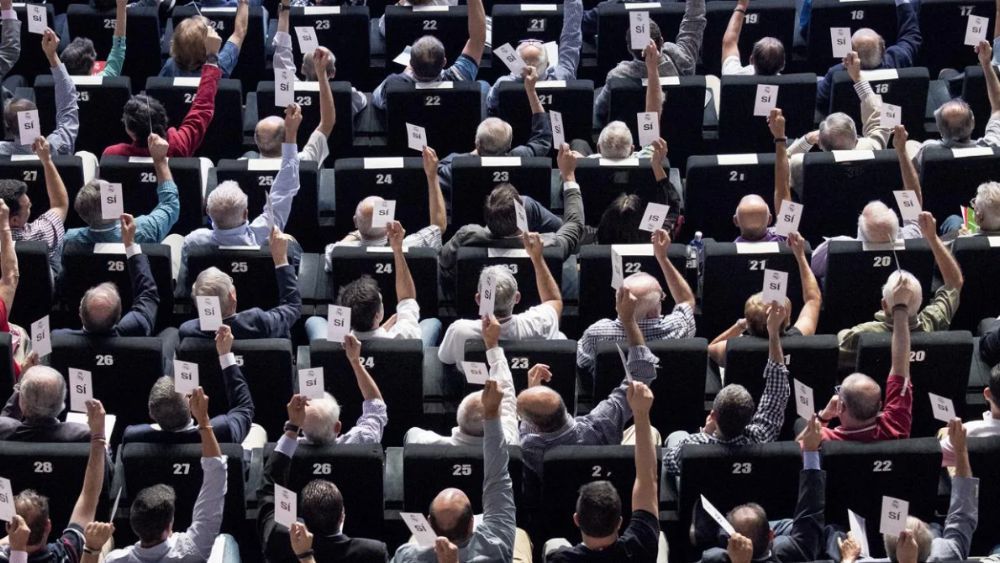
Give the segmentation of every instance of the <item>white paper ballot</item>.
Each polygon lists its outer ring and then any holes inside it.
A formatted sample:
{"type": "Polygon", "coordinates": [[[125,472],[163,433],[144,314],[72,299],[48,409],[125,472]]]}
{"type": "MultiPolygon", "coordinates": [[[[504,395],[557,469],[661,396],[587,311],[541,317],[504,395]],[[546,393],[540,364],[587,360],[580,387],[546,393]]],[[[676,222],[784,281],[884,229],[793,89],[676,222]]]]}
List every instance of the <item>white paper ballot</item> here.
{"type": "Polygon", "coordinates": [[[637,114],[639,141],[640,146],[644,147],[651,144],[660,137],[659,122],[659,116],[657,112],[640,112],[637,114]]]}
{"type": "Polygon", "coordinates": [[[48,314],[40,319],[32,323],[31,326],[32,351],[36,352],[39,358],[45,357],[50,354],[52,350],[50,328],[50,320],[48,314]]]}
{"type": "Polygon", "coordinates": [[[174,388],[175,392],[185,395],[192,393],[200,384],[199,377],[199,369],[196,363],[177,360],[174,360],[174,388]]]}
{"type": "Polygon", "coordinates": [[[973,46],[978,45],[979,42],[986,39],[988,22],[988,18],[973,15],[969,15],[964,42],[965,45],[973,46]]]}
{"type": "Polygon", "coordinates": [[[718,524],[725,532],[731,536],[735,534],[735,530],[725,517],[712,505],[704,495],[701,495],[701,501],[702,507],[718,524]]]}
{"type": "Polygon", "coordinates": [[[19,132],[19,141],[21,145],[29,146],[33,144],[36,139],[42,135],[40,127],[39,115],[37,110],[29,110],[25,111],[17,112],[19,132]]]}
{"type": "Polygon", "coordinates": [[[906,522],[908,515],[908,502],[903,500],[886,496],[882,496],[882,502],[880,524],[879,532],[883,534],[897,535],[906,528],[906,522]]]}
{"type": "Polygon", "coordinates": [[[489,378],[489,368],[485,363],[477,362],[462,361],[461,364],[468,383],[476,385],[484,385],[489,378]]]}
{"type": "Polygon", "coordinates": [[[222,320],[220,300],[217,296],[196,296],[196,305],[198,309],[199,325],[200,330],[213,332],[218,330],[222,324],[222,320]]]}
{"type": "Polygon", "coordinates": [[[301,27],[297,26],[294,28],[298,41],[300,52],[304,55],[314,53],[316,49],[320,47],[314,27],[308,26],[301,27]]]}
{"type": "Polygon", "coordinates": [[[515,198],[514,201],[516,224],[521,233],[529,233],[530,231],[527,219],[526,211],[522,203],[519,198],[515,198]]]}
{"type": "Polygon", "coordinates": [[[631,383],[633,381],[631,375],[628,364],[627,356],[625,352],[622,348],[620,344],[616,344],[617,348],[624,370],[625,376],[627,381],[631,383]]]}
{"type": "Polygon", "coordinates": [[[928,393],[931,403],[934,418],[947,423],[956,416],[953,402],[950,398],[934,394],[935,393],[928,393]]]}
{"type": "Polygon", "coordinates": [[[661,228],[669,212],[669,206],[664,204],[648,203],[645,211],[640,223],[639,229],[651,232],[661,228]]]}
{"type": "Polygon", "coordinates": [[[768,85],[762,84],[757,86],[753,116],[762,116],[767,117],[772,109],[776,108],[779,87],[776,85],[768,85]]]}
{"type": "Polygon", "coordinates": [[[404,66],[408,66],[411,58],[410,54],[411,46],[406,46],[402,52],[393,59],[394,63],[404,66]]]}
{"type": "Polygon", "coordinates": [[[783,236],[788,237],[790,233],[798,231],[803,209],[803,205],[787,200],[783,200],[780,208],[775,227],[776,234],[783,236]]]}
{"type": "Polygon", "coordinates": [[[316,368],[302,369],[298,370],[299,393],[309,399],[320,399],[324,398],[325,385],[324,378],[324,372],[321,366],[316,368]]]}
{"type": "Polygon", "coordinates": [[[622,256],[612,248],[611,257],[612,276],[611,283],[612,289],[618,290],[622,287],[624,278],[624,272],[622,256]]]}
{"type": "Polygon", "coordinates": [[[122,186],[120,183],[101,183],[100,189],[102,220],[119,220],[121,215],[124,213],[122,186]]]}
{"type": "Polygon", "coordinates": [[[490,315],[494,313],[495,305],[496,277],[490,273],[486,278],[484,285],[481,290],[479,296],[479,316],[481,317],[490,315]]]}
{"type": "Polygon", "coordinates": [[[351,311],[350,307],[345,307],[330,305],[328,309],[328,324],[327,337],[328,341],[343,343],[346,335],[350,333],[351,311]]]}
{"type": "Polygon", "coordinates": [[[396,204],[396,200],[383,200],[374,207],[372,221],[372,228],[383,228],[393,221],[395,212],[396,204]]]}
{"type": "Polygon", "coordinates": [[[406,123],[407,136],[409,148],[421,152],[427,144],[426,132],[424,127],[406,123]]]}
{"type": "Polygon", "coordinates": [[[814,401],[814,396],[813,389],[796,379],[793,379],[796,405],[796,411],[799,417],[809,421],[816,412],[814,401]]]}
{"type": "Polygon", "coordinates": [[[401,517],[419,546],[422,547],[433,547],[436,541],[437,536],[424,515],[420,513],[399,512],[401,517]]]}
{"type": "MultiPolygon", "coordinates": [[[[89,424],[88,415],[84,412],[75,412],[71,411],[66,413],[66,422],[72,422],[86,426],[89,424]]],[[[105,436],[112,436],[113,434],[117,419],[116,415],[105,413],[105,436]]]]}
{"type": "Polygon", "coordinates": [[[856,513],[848,509],[848,516],[851,534],[858,543],[860,548],[860,554],[866,557],[870,555],[868,543],[866,524],[866,520],[856,513]]]}
{"type": "Polygon", "coordinates": [[[645,11],[635,11],[629,13],[630,29],[630,37],[631,49],[636,50],[644,50],[651,40],[650,36],[649,13],[645,11]]]}
{"type": "Polygon", "coordinates": [[[910,190],[895,190],[894,193],[903,221],[916,221],[921,213],[921,207],[914,191],[910,190]]]}
{"type": "Polygon", "coordinates": [[[557,152],[566,141],[565,134],[565,130],[561,113],[556,111],[550,110],[549,113],[553,137],[553,146],[557,152]]]}
{"type": "Polygon", "coordinates": [[[494,49],[494,54],[500,57],[500,58],[514,76],[520,76],[526,64],[520,54],[509,43],[505,43],[494,49]]]}
{"type": "Polygon", "coordinates": [[[284,108],[295,102],[294,87],[295,75],[292,69],[274,69],[274,94],[275,104],[277,107],[284,108]]]}
{"type": "MultiPolygon", "coordinates": [[[[120,486],[111,510],[110,515],[108,522],[114,522],[118,510],[121,497],[124,487],[120,486]]],[[[107,430],[107,424],[106,426],[106,435],[110,437],[111,432],[107,430]]]]}
{"type": "Polygon", "coordinates": [[[47,27],[47,12],[44,5],[26,4],[28,23],[28,32],[36,34],[44,34],[47,27]]]}
{"type": "Polygon", "coordinates": [[[766,269],[764,274],[763,293],[762,297],[765,304],[770,304],[774,302],[784,306],[787,291],[788,273],[776,270],[766,269]]]}
{"type": "Polygon", "coordinates": [[[559,47],[557,41],[551,41],[543,44],[542,46],[545,51],[550,68],[557,68],[559,59],[559,47]]]}
{"type": "Polygon", "coordinates": [[[0,477],[0,520],[11,522],[16,513],[11,483],[9,479],[0,477]]]}
{"type": "Polygon", "coordinates": [[[891,129],[898,125],[901,125],[901,106],[886,103],[882,103],[880,107],[880,127],[884,129],[891,129]]]}
{"type": "Polygon", "coordinates": [[[297,496],[295,492],[275,483],[274,487],[275,507],[274,521],[280,525],[290,528],[297,521],[297,496]]]}
{"type": "Polygon", "coordinates": [[[92,374],[90,371],[74,368],[69,368],[68,371],[71,405],[71,411],[83,413],[87,413],[86,401],[93,399],[93,393],[92,374]]]}
{"type": "Polygon", "coordinates": [[[835,27],[830,29],[832,45],[832,56],[837,59],[842,59],[850,53],[852,49],[851,40],[851,31],[849,27],[835,27]]]}

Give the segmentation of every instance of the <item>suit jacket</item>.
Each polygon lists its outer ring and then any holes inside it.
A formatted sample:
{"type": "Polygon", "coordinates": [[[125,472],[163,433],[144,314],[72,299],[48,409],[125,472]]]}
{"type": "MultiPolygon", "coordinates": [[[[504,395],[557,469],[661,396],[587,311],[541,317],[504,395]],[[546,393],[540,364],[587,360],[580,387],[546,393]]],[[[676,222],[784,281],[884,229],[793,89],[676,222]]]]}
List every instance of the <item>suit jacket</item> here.
{"type": "Polygon", "coordinates": [[[89,428],[85,425],[74,423],[61,422],[54,418],[36,419],[23,421],[3,415],[0,419],[0,440],[27,442],[90,442],[89,428]]]}
{"type": "MultiPolygon", "coordinates": [[[[258,534],[262,539],[266,562],[275,563],[297,563],[297,559],[291,549],[287,530],[277,525],[274,520],[274,487],[276,483],[286,487],[288,482],[291,458],[276,449],[268,458],[260,488],[257,492],[258,501],[260,505],[258,517],[258,534]]],[[[321,536],[317,534],[314,538],[313,545],[316,561],[325,562],[332,561],[354,563],[384,563],[389,559],[385,543],[376,540],[360,538],[351,538],[343,534],[337,534],[330,536],[321,536]]]]}
{"type": "MultiPolygon", "coordinates": [[[[152,336],[158,312],[159,298],[158,291],[150,268],[148,256],[141,254],[136,254],[127,260],[134,298],[132,307],[119,321],[106,336],[130,336],[137,337],[152,336]]],[[[52,332],[56,334],[95,335],[84,330],[59,329],[52,332]]]]}
{"type": "MultiPolygon", "coordinates": [[[[279,305],[267,311],[257,308],[252,308],[222,320],[226,325],[230,326],[235,339],[275,338],[290,338],[291,327],[299,318],[301,311],[301,297],[298,289],[296,273],[293,266],[288,265],[275,269],[278,284],[279,305]]],[[[183,323],[178,331],[181,338],[193,337],[214,338],[214,332],[200,330],[199,319],[193,319],[183,323]]]]}
{"type": "MultiPolygon", "coordinates": [[[[210,422],[217,440],[221,443],[242,443],[250,429],[254,415],[254,404],[245,378],[237,364],[225,368],[222,372],[228,403],[231,407],[228,413],[213,417],[210,422]]],[[[121,443],[137,442],[150,443],[184,444],[201,443],[197,427],[193,424],[182,430],[170,432],[156,429],[150,423],[126,427],[121,443]]]]}

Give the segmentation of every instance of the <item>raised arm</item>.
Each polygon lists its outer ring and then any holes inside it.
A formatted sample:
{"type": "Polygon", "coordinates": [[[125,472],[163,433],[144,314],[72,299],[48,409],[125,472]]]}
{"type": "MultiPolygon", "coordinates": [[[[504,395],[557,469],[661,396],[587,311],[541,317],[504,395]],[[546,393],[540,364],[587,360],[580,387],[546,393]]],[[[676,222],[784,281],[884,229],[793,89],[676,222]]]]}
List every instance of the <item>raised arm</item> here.
{"type": "Polygon", "coordinates": [[[18,261],[9,223],[9,209],[4,201],[0,199],[0,298],[9,314],[12,307],[19,279],[18,261]]]}
{"type": "Polygon", "coordinates": [[[525,65],[522,75],[526,94],[532,114],[541,114],[545,112],[544,108],[537,94],[536,85],[538,78],[537,70],[532,65],[525,65]]]}
{"type": "Polygon", "coordinates": [[[239,0],[238,6],[236,12],[233,32],[228,39],[228,42],[233,43],[237,48],[241,48],[246,36],[248,30],[249,4],[249,0],[239,0]]]}
{"type": "Polygon", "coordinates": [[[706,9],[704,0],[686,0],[685,12],[681,21],[677,38],[675,43],[683,51],[684,59],[675,63],[680,75],[694,75],[695,67],[700,55],[704,32],[706,27],[706,9]]]}
{"type": "Polygon", "coordinates": [[[468,0],[468,39],[462,53],[472,59],[479,65],[481,61],[485,45],[486,37],[486,16],[484,6],[482,0],[468,0]]]}
{"type": "Polygon", "coordinates": [[[991,108],[992,118],[1000,118],[1000,79],[993,70],[992,63],[992,47],[989,42],[982,40],[976,48],[979,60],[984,72],[984,76],[991,108]]]}
{"type": "Polygon", "coordinates": [[[294,268],[289,264],[287,255],[288,244],[292,239],[289,235],[282,233],[275,227],[272,231],[269,241],[269,247],[275,267],[275,274],[278,280],[279,300],[279,306],[266,311],[276,329],[275,334],[288,335],[292,326],[298,319],[301,313],[301,294],[298,287],[294,268]]]}
{"type": "Polygon", "coordinates": [[[356,378],[357,384],[364,401],[382,400],[382,396],[378,386],[374,380],[367,371],[360,358],[361,344],[353,335],[349,334],[345,338],[343,346],[348,360],[356,378]]]}
{"type": "Polygon", "coordinates": [[[908,134],[904,125],[898,125],[894,127],[893,136],[893,143],[899,163],[904,189],[909,190],[914,192],[918,202],[922,207],[922,190],[918,174],[913,162],[907,154],[906,149],[906,145],[908,138],[908,134]]]}
{"type": "Polygon", "coordinates": [[[647,82],[645,102],[645,112],[656,112],[658,116],[661,112],[663,101],[663,93],[661,87],[659,72],[659,52],[654,41],[650,40],[649,44],[644,48],[643,53],[647,74],[647,82]]]}
{"type": "Polygon", "coordinates": [[[668,178],[667,172],[663,166],[663,161],[667,158],[668,150],[667,142],[663,138],[658,138],[651,143],[652,150],[652,154],[650,162],[650,167],[654,175],[654,178],[659,182],[668,178]]]}
{"type": "Polygon", "coordinates": [[[116,0],[116,15],[114,33],[114,37],[123,38],[126,36],[127,13],[127,0],[116,0]]]}
{"type": "Polygon", "coordinates": [[[205,47],[207,54],[207,59],[201,70],[200,80],[195,96],[187,113],[180,126],[175,131],[173,141],[176,145],[174,156],[193,156],[202,143],[208,128],[214,116],[215,100],[222,71],[218,65],[219,52],[221,45],[221,38],[210,28],[205,40],[205,47]]]}
{"type": "Polygon", "coordinates": [[[190,399],[190,410],[195,421],[201,437],[202,453],[202,458],[208,458],[221,457],[221,450],[211,426],[208,411],[208,397],[204,392],[202,388],[198,387],[192,393],[190,399]]]}
{"type": "Polygon", "coordinates": [[[943,280],[944,286],[960,290],[965,282],[959,265],[952,254],[937,235],[936,221],[930,212],[921,212],[918,221],[922,233],[927,240],[934,256],[935,262],[943,280]]]}
{"type": "Polygon", "coordinates": [[[316,130],[321,132],[325,136],[329,136],[336,124],[336,114],[332,90],[330,86],[327,71],[329,56],[329,51],[322,49],[317,49],[314,54],[314,67],[316,71],[319,88],[320,116],[320,122],[316,130]]]}
{"type": "MultiPolygon", "coordinates": [[[[503,350],[499,344],[501,327],[495,316],[491,314],[481,319],[482,336],[486,352],[486,357],[489,367],[490,379],[497,381],[499,389],[503,394],[500,407],[500,418],[504,436],[510,446],[519,444],[520,438],[518,429],[516,391],[513,384],[511,372],[503,350]]],[[[529,386],[531,386],[531,380],[532,370],[529,370],[529,386]]],[[[533,370],[539,366],[535,365],[533,370]]]]}
{"type": "Polygon", "coordinates": [[[79,118],[78,92],[66,68],[62,63],[58,55],[59,37],[50,29],[46,29],[42,39],[42,48],[51,68],[51,73],[55,82],[56,114],[56,128],[47,136],[52,146],[52,152],[59,155],[70,155],[74,153],[74,148],[80,125],[79,118]]]}
{"type": "Polygon", "coordinates": [[[88,523],[94,520],[99,499],[105,479],[105,470],[106,448],[108,441],[105,435],[105,410],[100,401],[91,399],[86,402],[89,429],[91,438],[89,455],[82,489],[69,520],[71,524],[77,524],[82,528],[88,523]]]}
{"type": "Polygon", "coordinates": [[[805,256],[805,242],[799,233],[793,231],[788,238],[788,244],[794,254],[798,267],[802,288],[803,306],[794,325],[805,337],[815,334],[822,305],[822,294],[817,280],[805,256]]]}
{"type": "Polygon", "coordinates": [[[544,258],[543,251],[544,245],[538,233],[522,233],[521,236],[523,245],[531,260],[535,274],[535,280],[541,302],[551,307],[556,312],[556,317],[560,317],[563,309],[563,303],[559,286],[552,275],[544,258]]]}
{"type": "Polygon", "coordinates": [[[215,538],[219,533],[223,516],[223,502],[227,487],[227,479],[226,462],[212,427],[208,412],[208,397],[199,386],[192,392],[189,404],[192,415],[196,422],[201,441],[202,449],[201,465],[203,473],[202,484],[192,512],[192,522],[185,534],[203,559],[207,559],[211,551],[215,538]]]}
{"type": "Polygon", "coordinates": [[[416,298],[416,291],[414,282],[409,268],[406,259],[403,247],[403,241],[405,237],[405,231],[402,226],[398,221],[392,221],[387,226],[386,230],[388,241],[393,253],[395,273],[395,285],[397,301],[416,298]]]}
{"type": "MultiPolygon", "coordinates": [[[[911,341],[909,324],[911,316],[915,315],[916,311],[909,311],[908,305],[917,289],[910,287],[910,283],[906,277],[900,276],[897,285],[892,290],[890,307],[893,323],[891,346],[891,375],[899,375],[909,380],[910,374],[910,353],[911,341]]],[[[903,386],[904,393],[906,388],[906,382],[903,386]]]]}
{"type": "Polygon", "coordinates": [[[225,419],[229,432],[229,439],[235,441],[243,441],[252,426],[255,411],[255,407],[246,378],[242,371],[232,350],[232,346],[234,339],[231,327],[223,323],[217,330],[215,337],[215,342],[217,353],[222,371],[223,379],[229,410],[225,419]]]}
{"type": "Polygon", "coordinates": [[[966,430],[961,419],[956,417],[948,422],[948,432],[949,440],[954,447],[955,469],[948,512],[941,537],[950,543],[960,557],[968,558],[972,545],[972,537],[979,522],[978,499],[979,480],[973,477],[968,452],[966,430]]]}
{"type": "Polygon", "coordinates": [[[767,325],[769,349],[769,358],[772,363],[784,365],[784,356],[781,343],[782,327],[786,313],[784,305],[776,302],[768,303],[767,316],[767,325]]]}
{"type": "Polygon", "coordinates": [[[425,146],[422,153],[425,175],[427,179],[428,191],[429,224],[437,226],[442,237],[447,229],[447,214],[445,200],[441,188],[437,170],[439,161],[436,151],[429,146],[425,146]]]}
{"type": "Polygon", "coordinates": [[[2,28],[2,36],[0,36],[0,78],[6,77],[7,74],[19,59],[21,49],[20,38],[20,24],[14,11],[12,0],[0,0],[0,9],[3,13],[2,28]]]}
{"type": "Polygon", "coordinates": [[[59,214],[61,220],[65,221],[68,213],[69,203],[69,197],[65,186],[51,155],[49,141],[43,137],[37,137],[33,145],[33,150],[43,164],[47,193],[50,205],[50,209],[59,214]]]}
{"type": "Polygon", "coordinates": [[[650,235],[653,246],[654,254],[664,275],[668,289],[674,302],[678,305],[684,304],[693,308],[695,304],[695,297],[690,287],[685,279],[669,260],[667,255],[671,240],[670,234],[665,229],[659,229],[650,235]]]}
{"type": "Polygon", "coordinates": [[[652,391],[644,383],[636,382],[630,384],[627,393],[627,399],[633,414],[635,434],[634,461],[636,474],[632,494],[632,510],[643,510],[655,516],[659,514],[658,505],[659,501],[658,490],[657,462],[655,452],[655,447],[652,436],[650,418],[650,410],[654,399],[652,391]]]}
{"type": "Polygon", "coordinates": [[[749,0],[738,0],[723,36],[722,43],[722,51],[721,55],[723,65],[728,58],[733,57],[740,58],[739,46],[738,45],[749,0]]]}
{"type": "Polygon", "coordinates": [[[290,0],[281,0],[279,9],[278,10],[278,23],[277,32],[282,32],[288,35],[290,28],[289,24],[290,14],[290,0]]]}
{"type": "Polygon", "coordinates": [[[862,136],[873,143],[874,147],[860,147],[880,150],[887,148],[891,131],[882,125],[881,106],[882,98],[875,94],[869,82],[861,76],[861,61],[857,52],[851,51],[843,59],[842,63],[853,83],[855,92],[859,98],[862,123],[862,136]]]}
{"type": "Polygon", "coordinates": [[[774,139],[775,151],[775,169],[773,211],[776,215],[780,213],[782,202],[786,200],[791,201],[790,180],[790,166],[787,151],[787,139],[785,129],[785,120],[781,108],[775,108],[770,111],[767,121],[769,129],[774,139]]]}
{"type": "Polygon", "coordinates": [[[121,75],[121,71],[124,63],[127,45],[126,40],[127,18],[127,0],[116,0],[116,6],[115,29],[111,49],[107,57],[105,67],[101,72],[99,76],[104,77],[117,77],[121,75]]]}

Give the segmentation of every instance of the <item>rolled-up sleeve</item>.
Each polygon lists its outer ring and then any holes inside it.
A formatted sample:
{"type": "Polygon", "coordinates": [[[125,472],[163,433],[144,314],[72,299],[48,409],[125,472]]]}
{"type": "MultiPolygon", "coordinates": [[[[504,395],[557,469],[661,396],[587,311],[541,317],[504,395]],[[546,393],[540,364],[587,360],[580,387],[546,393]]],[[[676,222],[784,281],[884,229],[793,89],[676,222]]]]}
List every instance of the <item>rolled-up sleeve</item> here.
{"type": "Polygon", "coordinates": [[[382,437],[383,431],[388,422],[387,407],[381,399],[375,399],[362,402],[362,413],[354,428],[339,438],[336,443],[353,444],[380,444],[382,437]]]}
{"type": "Polygon", "coordinates": [[[203,483],[193,510],[192,523],[185,533],[197,551],[203,558],[207,559],[212,550],[213,543],[220,530],[223,516],[224,499],[227,488],[227,460],[225,456],[202,458],[201,463],[203,474],[203,483]]]}

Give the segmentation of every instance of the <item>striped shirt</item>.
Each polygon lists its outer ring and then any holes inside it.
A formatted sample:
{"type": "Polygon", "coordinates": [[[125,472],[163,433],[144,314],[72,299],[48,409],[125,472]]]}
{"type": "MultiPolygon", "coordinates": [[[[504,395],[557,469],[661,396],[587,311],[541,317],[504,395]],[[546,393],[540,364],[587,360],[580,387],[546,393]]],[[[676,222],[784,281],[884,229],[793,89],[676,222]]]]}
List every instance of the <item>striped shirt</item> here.
{"type": "MultiPolygon", "coordinates": [[[[680,304],[675,306],[671,313],[655,319],[644,319],[637,322],[646,342],[657,340],[676,339],[694,337],[696,329],[693,307],[686,304],[680,304]]],[[[596,355],[598,342],[606,341],[611,342],[623,342],[628,340],[620,319],[601,319],[588,327],[578,342],[577,363],[578,368],[592,374],[596,366],[596,355]]]]}

